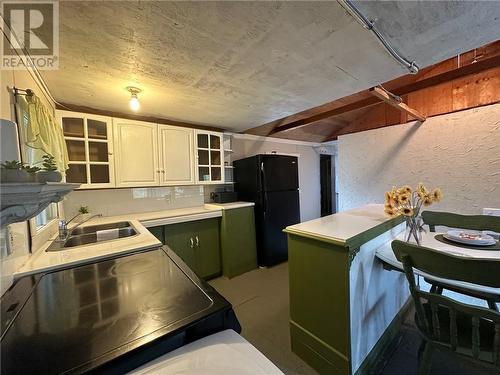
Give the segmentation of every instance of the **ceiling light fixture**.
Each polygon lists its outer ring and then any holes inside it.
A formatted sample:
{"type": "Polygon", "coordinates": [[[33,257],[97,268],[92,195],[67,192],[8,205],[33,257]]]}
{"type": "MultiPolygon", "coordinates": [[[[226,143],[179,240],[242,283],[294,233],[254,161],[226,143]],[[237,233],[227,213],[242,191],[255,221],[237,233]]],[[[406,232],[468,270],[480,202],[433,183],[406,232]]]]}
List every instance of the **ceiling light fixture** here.
{"type": "Polygon", "coordinates": [[[130,86],[128,88],[127,86],[127,91],[129,91],[131,95],[131,97],[129,103],[131,109],[135,112],[137,112],[138,111],[140,107],[140,103],[138,98],[138,94],[142,92],[142,90],[138,88],[130,86]]]}

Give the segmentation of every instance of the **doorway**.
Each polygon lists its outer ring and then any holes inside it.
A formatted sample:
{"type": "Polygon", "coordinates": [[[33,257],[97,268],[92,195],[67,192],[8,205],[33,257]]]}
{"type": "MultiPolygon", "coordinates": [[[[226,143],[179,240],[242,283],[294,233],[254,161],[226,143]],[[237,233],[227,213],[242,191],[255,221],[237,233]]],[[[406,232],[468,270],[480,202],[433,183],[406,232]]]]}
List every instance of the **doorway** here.
{"type": "Polygon", "coordinates": [[[325,216],[330,215],[336,212],[335,185],[335,178],[334,180],[335,172],[335,166],[332,155],[326,155],[320,154],[320,169],[321,205],[321,217],[325,216]]]}

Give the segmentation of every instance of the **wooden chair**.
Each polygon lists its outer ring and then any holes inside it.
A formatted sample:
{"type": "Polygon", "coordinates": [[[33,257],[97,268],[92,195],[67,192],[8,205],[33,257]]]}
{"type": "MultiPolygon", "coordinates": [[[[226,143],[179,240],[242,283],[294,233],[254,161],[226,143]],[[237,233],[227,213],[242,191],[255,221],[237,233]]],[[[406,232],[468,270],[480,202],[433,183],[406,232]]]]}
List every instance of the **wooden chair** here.
{"type": "MultiPolygon", "coordinates": [[[[424,223],[428,225],[431,232],[435,232],[435,226],[445,226],[451,228],[458,228],[482,231],[487,230],[500,233],[500,217],[485,215],[462,215],[453,213],[445,212],[423,211],[422,216],[424,223]]],[[[425,278],[423,279],[433,287],[430,291],[441,294],[444,289],[482,299],[486,300],[490,308],[498,311],[497,302],[500,297],[486,293],[471,292],[465,289],[455,287],[450,285],[429,280],[425,278]]]]}
{"type": "Polygon", "coordinates": [[[421,290],[416,284],[413,269],[418,269],[434,276],[468,282],[492,287],[500,288],[500,262],[477,259],[464,258],[437,252],[431,249],[396,240],[392,244],[392,248],[398,260],[402,262],[416,310],[415,318],[417,326],[424,339],[423,343],[419,352],[419,374],[427,374],[430,369],[432,349],[436,347],[456,353],[473,361],[500,371],[500,313],[493,310],[462,303],[442,295],[421,290]]]}
{"type": "Polygon", "coordinates": [[[479,231],[487,230],[500,233],[500,216],[478,215],[463,215],[446,212],[423,211],[421,215],[424,223],[428,225],[431,232],[435,232],[435,226],[444,226],[452,228],[456,228],[476,230],[481,230],[479,231]]]}

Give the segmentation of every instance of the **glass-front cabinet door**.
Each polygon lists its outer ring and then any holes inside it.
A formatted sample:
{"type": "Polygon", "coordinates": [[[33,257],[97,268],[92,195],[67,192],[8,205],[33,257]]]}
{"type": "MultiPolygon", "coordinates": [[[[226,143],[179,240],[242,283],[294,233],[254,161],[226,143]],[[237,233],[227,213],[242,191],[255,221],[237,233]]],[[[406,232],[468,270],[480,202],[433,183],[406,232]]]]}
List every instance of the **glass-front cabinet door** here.
{"type": "Polygon", "coordinates": [[[66,172],[66,182],[75,183],[81,183],[81,188],[107,188],[115,186],[114,181],[114,170],[112,126],[111,118],[102,116],[66,111],[57,111],[57,116],[62,128],[68,152],[69,164],[69,168],[66,172]]]}
{"type": "Polygon", "coordinates": [[[197,130],[196,133],[196,170],[197,182],[204,184],[220,184],[224,182],[224,155],[222,137],[222,133],[197,130]]]}

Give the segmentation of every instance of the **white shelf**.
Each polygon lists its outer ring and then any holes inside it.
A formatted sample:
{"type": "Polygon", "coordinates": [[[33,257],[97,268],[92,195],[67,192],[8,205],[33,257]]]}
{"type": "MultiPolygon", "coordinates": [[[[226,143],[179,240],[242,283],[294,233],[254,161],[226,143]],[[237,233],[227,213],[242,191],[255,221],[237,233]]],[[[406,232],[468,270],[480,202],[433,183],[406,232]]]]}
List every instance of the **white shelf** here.
{"type": "Polygon", "coordinates": [[[231,153],[235,152],[231,149],[225,149],[224,152],[231,153]]]}
{"type": "Polygon", "coordinates": [[[45,209],[49,204],[58,202],[62,200],[64,196],[80,186],[80,184],[58,183],[3,183],[0,185],[1,203],[1,227],[18,222],[22,222],[32,218],[45,209]]]}
{"type": "Polygon", "coordinates": [[[223,167],[229,169],[234,169],[234,166],[226,165],[223,167]]]}

